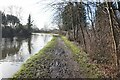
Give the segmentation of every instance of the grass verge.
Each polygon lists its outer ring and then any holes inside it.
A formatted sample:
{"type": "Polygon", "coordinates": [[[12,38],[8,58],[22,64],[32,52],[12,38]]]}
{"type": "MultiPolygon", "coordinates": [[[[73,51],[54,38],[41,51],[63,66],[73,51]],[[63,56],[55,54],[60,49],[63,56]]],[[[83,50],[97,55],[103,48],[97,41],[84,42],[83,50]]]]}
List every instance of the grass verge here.
{"type": "Polygon", "coordinates": [[[21,67],[19,71],[13,75],[12,79],[10,80],[16,80],[18,78],[34,78],[34,75],[33,77],[34,74],[32,70],[31,72],[32,69],[35,70],[35,68],[42,66],[43,65],[40,65],[36,62],[40,61],[40,60],[44,55],[44,57],[48,57],[45,53],[49,50],[55,47],[56,42],[56,38],[58,37],[54,36],[53,35],[53,39],[49,42],[48,42],[46,46],[37,53],[29,58],[21,67]]]}
{"type": "Polygon", "coordinates": [[[85,77],[90,78],[97,78],[102,77],[102,72],[100,72],[98,67],[96,67],[98,66],[92,63],[90,63],[90,61],[88,60],[90,60],[88,56],[90,56],[83,51],[79,49],[76,45],[69,41],[66,37],[62,36],[61,37],[67,46],[69,48],[70,48],[74,56],[76,61],[80,64],[80,69],[83,70],[83,75],[84,73],[85,77]]]}

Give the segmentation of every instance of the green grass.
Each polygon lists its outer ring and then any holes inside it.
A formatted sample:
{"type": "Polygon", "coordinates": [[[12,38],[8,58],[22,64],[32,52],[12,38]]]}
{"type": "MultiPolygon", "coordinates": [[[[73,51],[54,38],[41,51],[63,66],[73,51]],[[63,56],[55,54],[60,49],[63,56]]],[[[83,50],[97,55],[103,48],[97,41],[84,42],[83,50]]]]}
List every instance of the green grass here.
{"type": "MultiPolygon", "coordinates": [[[[47,57],[50,57],[44,53],[48,52],[47,51],[53,48],[54,48],[54,47],[56,43],[56,38],[58,37],[53,36],[53,39],[49,42],[48,42],[46,46],[37,53],[29,58],[21,67],[19,71],[13,75],[13,76],[12,80],[16,80],[16,79],[21,77],[21,76],[25,78],[27,77],[28,78],[34,78],[32,70],[33,68],[37,68],[38,66],[37,62],[40,61],[41,58],[44,57],[47,59],[47,57]],[[23,75],[24,74],[26,75],[23,75]]],[[[38,65],[42,67],[44,66],[40,65],[38,65]]]]}
{"type": "Polygon", "coordinates": [[[76,45],[69,41],[66,37],[62,36],[61,37],[64,41],[68,48],[70,48],[73,54],[75,59],[80,65],[80,69],[82,69],[85,76],[85,77],[90,78],[98,78],[102,76],[102,73],[100,72],[98,67],[96,67],[98,66],[92,63],[90,63],[89,55],[87,54],[83,51],[81,50],[83,49],[78,48],[76,45]]]}

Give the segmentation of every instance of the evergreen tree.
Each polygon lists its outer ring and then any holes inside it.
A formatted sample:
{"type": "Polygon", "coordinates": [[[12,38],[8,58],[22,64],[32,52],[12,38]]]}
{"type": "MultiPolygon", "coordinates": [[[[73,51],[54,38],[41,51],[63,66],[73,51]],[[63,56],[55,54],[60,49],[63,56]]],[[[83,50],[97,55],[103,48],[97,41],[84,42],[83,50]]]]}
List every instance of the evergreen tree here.
{"type": "Polygon", "coordinates": [[[28,26],[28,30],[30,34],[32,29],[31,26],[32,26],[31,15],[29,14],[27,26],[28,26]]]}

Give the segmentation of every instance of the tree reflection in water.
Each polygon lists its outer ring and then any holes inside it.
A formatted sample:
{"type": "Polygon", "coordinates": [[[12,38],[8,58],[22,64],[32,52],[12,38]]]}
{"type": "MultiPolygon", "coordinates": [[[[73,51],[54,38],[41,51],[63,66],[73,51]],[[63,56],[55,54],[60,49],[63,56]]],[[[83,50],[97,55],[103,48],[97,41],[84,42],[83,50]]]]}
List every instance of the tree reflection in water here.
{"type": "Polygon", "coordinates": [[[18,37],[10,38],[2,38],[2,59],[1,57],[0,62],[1,60],[5,62],[24,62],[28,57],[34,53],[37,53],[40,49],[41,48],[46,44],[46,41],[47,43],[49,39],[50,40],[51,35],[45,34],[35,34],[30,37],[28,38],[16,38],[18,37]]]}
{"type": "Polygon", "coordinates": [[[2,43],[2,59],[4,59],[6,61],[15,62],[13,61],[17,62],[15,61],[20,59],[20,58],[18,56],[18,52],[22,44],[22,39],[20,39],[15,37],[13,38],[3,38],[2,43]],[[13,56],[14,55],[14,57],[10,57],[13,56]],[[16,59],[17,57],[18,57],[18,59],[16,59]]]}
{"type": "Polygon", "coordinates": [[[31,53],[31,44],[32,46],[31,42],[31,38],[32,37],[28,38],[28,49],[30,55],[31,53]]]}

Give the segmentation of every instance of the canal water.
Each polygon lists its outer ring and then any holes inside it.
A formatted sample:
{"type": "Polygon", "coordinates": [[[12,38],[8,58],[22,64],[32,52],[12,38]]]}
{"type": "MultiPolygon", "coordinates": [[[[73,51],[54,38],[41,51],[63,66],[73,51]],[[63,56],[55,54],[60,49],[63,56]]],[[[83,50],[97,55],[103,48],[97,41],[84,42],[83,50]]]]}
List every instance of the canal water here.
{"type": "Polygon", "coordinates": [[[19,38],[15,37],[11,39],[9,38],[2,38],[2,57],[0,59],[0,79],[5,78],[11,78],[13,74],[17,72],[20,68],[21,65],[31,56],[38,52],[39,52],[39,50],[43,48],[52,38],[53,37],[49,34],[36,33],[32,34],[32,36],[28,38],[19,38]]]}

